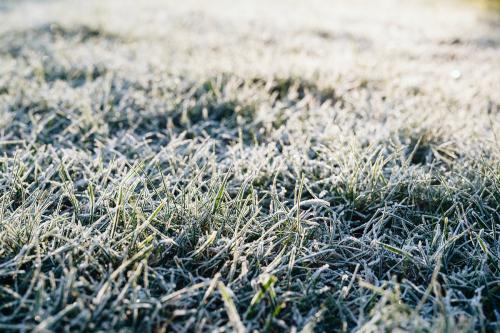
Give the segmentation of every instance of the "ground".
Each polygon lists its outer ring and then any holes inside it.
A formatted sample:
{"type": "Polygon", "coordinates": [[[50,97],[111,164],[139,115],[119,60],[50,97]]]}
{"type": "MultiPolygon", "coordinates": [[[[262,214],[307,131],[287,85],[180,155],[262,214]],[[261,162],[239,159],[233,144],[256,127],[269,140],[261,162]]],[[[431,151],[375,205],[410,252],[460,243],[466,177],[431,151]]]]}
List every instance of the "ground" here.
{"type": "Polygon", "coordinates": [[[253,332],[343,332],[347,331],[492,332],[500,330],[500,16],[474,1],[300,1],[296,0],[214,1],[5,1],[0,3],[0,332],[165,332],[253,332]]]}

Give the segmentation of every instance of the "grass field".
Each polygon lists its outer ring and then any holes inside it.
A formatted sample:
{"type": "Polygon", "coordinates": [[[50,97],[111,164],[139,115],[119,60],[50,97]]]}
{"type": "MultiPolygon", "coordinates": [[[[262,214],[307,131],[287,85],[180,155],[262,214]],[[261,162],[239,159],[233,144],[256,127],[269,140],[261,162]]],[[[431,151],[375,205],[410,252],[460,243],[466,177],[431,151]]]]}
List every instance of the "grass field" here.
{"type": "Polygon", "coordinates": [[[499,332],[500,321],[500,16],[472,3],[439,1],[244,1],[10,1],[0,2],[0,332],[445,332],[499,332]]]}

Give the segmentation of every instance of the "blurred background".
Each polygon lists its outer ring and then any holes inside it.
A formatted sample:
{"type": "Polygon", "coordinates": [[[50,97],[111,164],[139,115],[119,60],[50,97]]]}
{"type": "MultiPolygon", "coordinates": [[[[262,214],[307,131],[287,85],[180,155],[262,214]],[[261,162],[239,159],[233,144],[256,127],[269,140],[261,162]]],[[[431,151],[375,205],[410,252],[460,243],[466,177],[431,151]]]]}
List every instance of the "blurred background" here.
{"type": "MultiPolygon", "coordinates": [[[[31,71],[43,74],[48,82],[63,81],[65,77],[75,77],[79,84],[116,72],[145,81],[143,73],[167,73],[179,77],[200,78],[227,72],[246,78],[280,76],[298,76],[337,87],[341,93],[357,87],[368,87],[406,110],[415,105],[432,115],[436,109],[462,113],[468,128],[479,121],[474,113],[497,107],[500,102],[500,36],[499,1],[492,0],[420,1],[416,0],[342,1],[313,0],[237,1],[228,0],[206,1],[133,1],[129,0],[87,1],[2,1],[0,14],[0,55],[3,66],[0,70],[4,80],[31,71]]],[[[476,125],[476,131],[484,132],[484,125],[476,125]]],[[[460,133],[461,125],[454,128],[454,133],[460,133]]]]}

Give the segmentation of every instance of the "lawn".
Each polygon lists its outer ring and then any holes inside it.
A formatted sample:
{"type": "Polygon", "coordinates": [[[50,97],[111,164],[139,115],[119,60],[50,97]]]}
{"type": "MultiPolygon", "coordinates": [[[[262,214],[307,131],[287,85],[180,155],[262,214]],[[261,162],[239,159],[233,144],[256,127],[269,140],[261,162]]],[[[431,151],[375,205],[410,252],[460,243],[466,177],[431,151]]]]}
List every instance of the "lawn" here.
{"type": "Polygon", "coordinates": [[[468,1],[329,1],[325,0],[181,1],[148,0],[28,1],[0,1],[0,332],[499,332],[500,318],[500,14],[468,1]]]}

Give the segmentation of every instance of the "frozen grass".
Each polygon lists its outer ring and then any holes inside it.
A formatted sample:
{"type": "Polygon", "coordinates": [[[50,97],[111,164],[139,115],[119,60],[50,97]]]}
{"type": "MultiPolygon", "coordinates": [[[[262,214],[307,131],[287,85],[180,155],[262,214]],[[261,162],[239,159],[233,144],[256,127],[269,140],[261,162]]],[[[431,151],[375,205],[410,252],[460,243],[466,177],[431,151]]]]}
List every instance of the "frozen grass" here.
{"type": "Polygon", "coordinates": [[[500,170],[499,155],[500,91],[498,18],[458,6],[384,1],[379,3],[277,2],[143,3],[125,1],[51,2],[7,2],[0,12],[0,257],[0,332],[101,331],[178,332],[237,331],[329,331],[492,332],[500,329],[500,170]]]}

